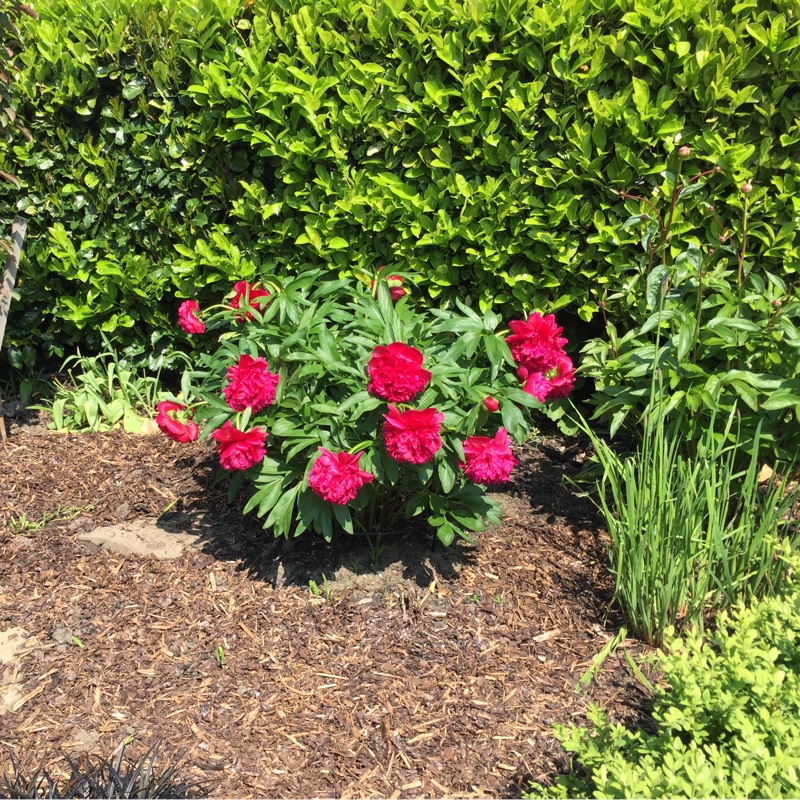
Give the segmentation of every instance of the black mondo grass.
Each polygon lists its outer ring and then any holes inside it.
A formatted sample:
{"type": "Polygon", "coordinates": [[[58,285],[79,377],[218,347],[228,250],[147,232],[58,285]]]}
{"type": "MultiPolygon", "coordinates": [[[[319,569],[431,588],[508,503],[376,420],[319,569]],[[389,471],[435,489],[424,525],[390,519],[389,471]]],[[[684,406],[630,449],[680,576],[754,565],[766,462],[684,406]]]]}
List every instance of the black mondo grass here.
{"type": "Polygon", "coordinates": [[[12,756],[13,776],[5,775],[0,783],[0,798],[19,800],[23,798],[43,799],[92,798],[188,798],[204,796],[204,792],[194,793],[202,786],[202,782],[181,780],[175,775],[183,757],[156,772],[157,744],[136,761],[125,757],[125,747],[121,748],[116,756],[93,763],[90,757],[84,757],[77,761],[64,754],[72,774],[60,781],[52,777],[45,768],[41,768],[29,776],[22,774],[12,756]]]}

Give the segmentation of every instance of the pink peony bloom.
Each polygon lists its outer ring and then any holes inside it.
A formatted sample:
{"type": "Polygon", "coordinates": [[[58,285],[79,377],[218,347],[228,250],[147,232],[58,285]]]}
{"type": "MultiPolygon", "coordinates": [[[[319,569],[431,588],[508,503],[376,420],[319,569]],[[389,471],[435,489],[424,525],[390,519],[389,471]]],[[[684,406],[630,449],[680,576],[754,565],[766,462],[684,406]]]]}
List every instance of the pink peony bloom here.
{"type": "Polygon", "coordinates": [[[562,353],[548,379],[549,390],[547,395],[548,399],[555,399],[566,398],[571,392],[574,387],[575,381],[575,375],[573,363],[567,355],[562,353]]]}
{"type": "Polygon", "coordinates": [[[420,350],[396,341],[386,346],[380,345],[375,348],[367,366],[369,377],[368,391],[373,395],[389,402],[407,402],[425,389],[431,378],[431,373],[422,368],[423,356],[420,350]]]}
{"type": "MultiPolygon", "coordinates": [[[[238,281],[234,287],[234,294],[230,306],[233,309],[238,309],[243,305],[247,303],[248,307],[262,309],[267,303],[266,299],[261,299],[270,297],[270,292],[263,289],[259,289],[245,281],[238,281]]],[[[252,312],[248,311],[244,314],[235,315],[238,320],[253,319],[252,312]]]]}
{"type": "Polygon", "coordinates": [[[494,438],[475,436],[469,437],[463,444],[466,461],[460,465],[469,479],[474,482],[486,485],[507,483],[511,473],[517,462],[511,451],[509,437],[506,429],[501,427],[496,433],[494,438]]]}
{"type": "Polygon", "coordinates": [[[550,389],[550,384],[545,374],[541,372],[534,372],[529,374],[522,388],[527,393],[531,395],[543,403],[547,400],[550,389]]]}
{"type": "Polygon", "coordinates": [[[324,500],[339,505],[345,505],[354,499],[363,485],[373,480],[374,475],[358,468],[358,462],[364,451],[354,454],[345,452],[333,453],[322,447],[318,447],[320,454],[314,464],[308,476],[308,484],[312,491],[324,500]]]}
{"type": "Polygon", "coordinates": [[[574,388],[575,378],[573,363],[567,355],[561,352],[554,367],[546,373],[538,372],[527,374],[523,389],[541,402],[553,399],[566,398],[574,388]]]}
{"type": "MultiPolygon", "coordinates": [[[[184,423],[177,419],[174,415],[186,410],[186,406],[176,402],[168,401],[163,401],[157,404],[157,413],[156,422],[159,428],[172,440],[183,443],[197,440],[199,433],[198,427],[194,422],[188,421],[184,423]]],[[[192,417],[193,412],[189,411],[186,416],[192,417]]]]}
{"type": "Polygon", "coordinates": [[[395,406],[389,405],[389,413],[384,415],[385,421],[382,431],[388,454],[397,461],[414,464],[421,464],[431,461],[442,445],[440,430],[444,415],[433,408],[422,410],[410,410],[400,413],[395,406]]]}
{"type": "Polygon", "coordinates": [[[254,359],[247,354],[242,354],[237,365],[228,368],[227,373],[229,383],[223,392],[230,407],[236,411],[244,411],[249,405],[252,409],[252,413],[256,413],[274,401],[277,386],[279,382],[279,375],[269,372],[267,363],[263,357],[254,359]]]}
{"type": "Polygon", "coordinates": [[[266,453],[266,444],[267,432],[263,427],[257,426],[245,432],[239,430],[231,425],[230,421],[226,421],[222,427],[212,433],[212,437],[216,440],[220,461],[223,468],[230,471],[244,470],[262,461],[266,453]]]}
{"type": "Polygon", "coordinates": [[[517,365],[531,372],[546,372],[555,367],[559,355],[567,339],[559,336],[563,328],[556,325],[554,314],[543,316],[538,312],[533,312],[526,321],[514,320],[508,324],[512,332],[506,339],[513,358],[517,365]]]}
{"type": "Polygon", "coordinates": [[[492,396],[488,396],[484,399],[483,404],[487,411],[491,413],[498,411],[499,407],[499,402],[492,396]]]}
{"type": "Polygon", "coordinates": [[[196,315],[199,310],[199,303],[195,300],[192,299],[184,301],[179,307],[178,312],[178,323],[180,328],[187,333],[192,334],[201,334],[205,332],[206,326],[196,315]]]}

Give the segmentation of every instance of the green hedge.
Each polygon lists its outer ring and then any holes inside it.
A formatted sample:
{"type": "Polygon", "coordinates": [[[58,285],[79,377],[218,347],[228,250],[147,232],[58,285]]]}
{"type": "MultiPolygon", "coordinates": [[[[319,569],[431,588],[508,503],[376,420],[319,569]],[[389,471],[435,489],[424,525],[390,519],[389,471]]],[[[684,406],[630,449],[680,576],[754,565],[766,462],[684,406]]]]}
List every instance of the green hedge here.
{"type": "Polygon", "coordinates": [[[581,767],[580,771],[559,778],[553,788],[536,787],[527,797],[583,797],[606,798],[640,797],[741,798],[800,797],[800,586],[795,575],[784,596],[767,598],[748,608],[740,607],[729,617],[723,612],[717,619],[717,630],[706,638],[695,634],[671,642],[668,652],[657,654],[667,688],[658,689],[652,714],[658,730],[653,734],[608,723],[605,713],[595,707],[589,714],[594,731],[572,725],[557,727],[557,736],[581,767]]]}
{"type": "MultiPolygon", "coordinates": [[[[11,361],[30,360],[76,341],[94,342],[100,329],[125,344],[171,326],[175,296],[218,297],[218,282],[323,264],[345,272],[370,273],[383,264],[419,273],[418,292],[442,300],[459,292],[481,306],[553,310],[567,306],[588,321],[608,287],[617,288],[639,245],[618,223],[640,210],[638,202],[619,198],[623,188],[645,195],[666,190],[676,146],[690,144],[694,172],[720,164],[719,187],[735,209],[736,187],[746,178],[765,191],[749,222],[753,259],[777,274],[797,273],[799,257],[797,177],[800,148],[800,41],[795,0],[468,0],[462,4],[433,0],[299,0],[42,0],[35,47],[24,55],[20,110],[36,141],[0,150],[0,167],[19,175],[24,188],[17,194],[1,186],[0,226],[15,207],[32,217],[19,291],[8,331],[11,361]]],[[[687,200],[686,216],[673,222],[673,238],[708,241],[713,221],[694,212],[703,192],[687,200]]]]}

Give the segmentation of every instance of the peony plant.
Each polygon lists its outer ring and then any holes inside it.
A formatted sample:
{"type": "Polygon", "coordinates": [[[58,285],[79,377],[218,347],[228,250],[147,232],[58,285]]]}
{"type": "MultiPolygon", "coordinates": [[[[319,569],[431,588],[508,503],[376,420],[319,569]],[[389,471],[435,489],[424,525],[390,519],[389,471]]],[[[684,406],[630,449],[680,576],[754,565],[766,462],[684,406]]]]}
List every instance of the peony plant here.
{"type": "Polygon", "coordinates": [[[274,279],[262,286],[239,281],[223,304],[203,310],[195,300],[183,301],[177,314],[180,327],[189,335],[218,335],[219,346],[185,378],[181,397],[160,405],[157,422],[166,435],[180,442],[210,436],[215,440],[222,468],[232,473],[231,496],[249,482],[253,489],[244,511],[255,510],[277,537],[316,531],[329,540],[337,527],[347,532],[382,533],[419,518],[434,528],[444,545],[499,521],[499,507],[486,490],[508,481],[517,463],[511,442],[522,443],[531,431],[528,412],[569,394],[575,375],[554,318],[536,313],[510,324],[511,333],[500,331],[500,318],[490,311],[481,316],[459,302],[456,310],[416,309],[402,275],[376,276],[370,281],[332,280],[315,270],[282,283],[274,279]]]}

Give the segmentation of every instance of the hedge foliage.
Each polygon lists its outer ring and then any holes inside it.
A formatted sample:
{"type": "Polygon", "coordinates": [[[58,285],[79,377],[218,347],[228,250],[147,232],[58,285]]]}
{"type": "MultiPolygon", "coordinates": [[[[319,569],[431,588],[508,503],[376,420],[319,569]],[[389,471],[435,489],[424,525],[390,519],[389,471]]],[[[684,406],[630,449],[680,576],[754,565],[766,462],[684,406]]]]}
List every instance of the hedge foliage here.
{"type": "Polygon", "coordinates": [[[600,798],[645,797],[747,797],[766,798],[797,797],[800,793],[800,588],[796,573],[783,596],[764,599],[749,608],[741,606],[730,615],[719,614],[716,631],[706,638],[696,634],[672,640],[667,652],[656,655],[666,684],[656,692],[653,715],[658,730],[653,733],[609,723],[604,712],[596,707],[589,714],[594,731],[572,725],[557,727],[557,736],[581,766],[581,772],[558,778],[555,786],[545,789],[539,785],[528,797],[589,797],[600,798]]]}
{"type": "MultiPolygon", "coordinates": [[[[800,263],[798,160],[800,153],[800,38],[794,0],[355,0],[41,0],[35,47],[23,54],[20,112],[35,141],[0,148],[0,168],[20,176],[22,191],[0,187],[2,226],[15,208],[33,217],[9,333],[11,362],[32,361],[73,341],[93,342],[101,329],[124,344],[172,327],[173,296],[218,296],[217,283],[322,265],[363,276],[384,264],[418,273],[418,290],[441,300],[460,293],[477,305],[549,310],[567,306],[588,321],[607,291],[618,289],[635,258],[637,242],[619,223],[640,210],[640,202],[619,197],[622,189],[646,195],[665,191],[676,146],[691,145],[695,170],[721,165],[723,186],[735,206],[736,186],[748,178],[764,196],[750,223],[751,257],[776,274],[794,276],[800,263]]],[[[697,193],[671,228],[676,243],[713,241],[711,219],[692,212],[703,196],[697,193]]]]}

